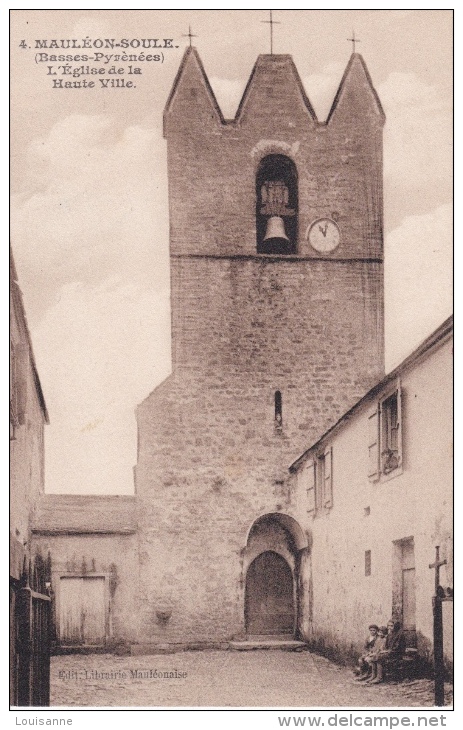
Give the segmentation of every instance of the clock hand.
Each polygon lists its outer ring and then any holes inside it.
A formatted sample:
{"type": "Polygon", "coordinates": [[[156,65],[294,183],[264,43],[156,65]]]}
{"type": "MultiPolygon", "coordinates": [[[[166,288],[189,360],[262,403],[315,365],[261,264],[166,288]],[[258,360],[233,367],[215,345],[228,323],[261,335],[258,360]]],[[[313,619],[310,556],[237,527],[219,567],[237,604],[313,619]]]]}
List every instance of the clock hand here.
{"type": "Polygon", "coordinates": [[[326,236],[326,235],[328,227],[328,223],[326,223],[324,228],[320,225],[318,226],[320,231],[323,235],[325,238],[326,236]]]}

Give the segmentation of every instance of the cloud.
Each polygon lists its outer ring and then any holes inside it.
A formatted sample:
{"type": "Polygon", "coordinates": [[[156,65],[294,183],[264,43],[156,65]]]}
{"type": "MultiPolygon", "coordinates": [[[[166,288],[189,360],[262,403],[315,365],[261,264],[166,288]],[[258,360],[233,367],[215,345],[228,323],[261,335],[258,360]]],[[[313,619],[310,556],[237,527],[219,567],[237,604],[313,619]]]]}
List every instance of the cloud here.
{"type": "Polygon", "coordinates": [[[226,79],[212,76],[209,80],[223,115],[227,119],[234,119],[237,109],[245,88],[245,81],[238,79],[226,79]]]}
{"type": "Polygon", "coordinates": [[[320,121],[325,121],[330,110],[336,93],[341,81],[345,68],[344,64],[338,63],[330,63],[321,72],[314,74],[303,79],[304,86],[307,94],[315,110],[317,117],[320,121]]]}
{"type": "Polygon", "coordinates": [[[452,205],[443,205],[428,214],[406,217],[401,224],[387,236],[385,247],[385,293],[387,370],[391,369],[406,356],[427,336],[452,313],[452,205]]]}
{"type": "MultiPolygon", "coordinates": [[[[386,210],[386,226],[397,226],[400,222],[399,215],[403,209],[404,193],[407,197],[408,209],[421,213],[440,203],[444,204],[452,199],[452,111],[437,88],[422,81],[415,73],[393,72],[376,88],[386,114],[386,123],[384,131],[384,183],[386,210]]],[[[344,66],[338,62],[326,66],[321,72],[304,78],[304,86],[320,121],[326,120],[344,71],[344,66]]]]}
{"type": "Polygon", "coordinates": [[[46,137],[32,141],[27,151],[29,173],[21,193],[12,198],[12,242],[21,283],[29,310],[42,315],[56,291],[69,282],[78,279],[95,283],[111,275],[119,275],[147,282],[149,276],[156,277],[157,271],[167,273],[167,246],[168,236],[166,215],[167,201],[163,141],[156,132],[139,126],[119,128],[113,119],[104,116],[72,115],[58,121],[46,137]]]}
{"type": "Polygon", "coordinates": [[[432,190],[434,196],[437,190],[443,195],[442,202],[452,198],[452,111],[444,102],[437,88],[422,81],[416,74],[394,72],[377,88],[378,92],[385,111],[387,120],[385,128],[385,183],[403,191],[405,187],[418,192],[432,190]]]}
{"type": "Polygon", "coordinates": [[[47,432],[46,489],[52,491],[77,492],[132,492],[133,486],[132,466],[136,463],[136,441],[135,406],[168,374],[170,363],[170,324],[169,320],[167,188],[165,166],[165,145],[159,133],[140,125],[124,127],[107,115],[73,115],[59,119],[45,136],[30,143],[27,149],[28,175],[21,192],[12,199],[12,243],[29,319],[38,367],[51,420],[47,432]]]}
{"type": "MultiPolygon", "coordinates": [[[[427,204],[428,195],[435,196],[438,189],[443,202],[452,198],[452,110],[445,103],[437,88],[424,82],[414,73],[393,72],[376,88],[387,117],[384,133],[384,164],[385,186],[389,189],[390,199],[394,198],[395,191],[403,191],[404,187],[417,196],[424,196],[427,204]]],[[[343,64],[334,63],[327,66],[321,72],[304,78],[304,86],[320,120],[326,120],[344,71],[343,64]]]]}
{"type": "Polygon", "coordinates": [[[136,438],[135,407],[160,382],[168,375],[170,367],[170,338],[169,293],[167,288],[156,291],[144,289],[138,285],[110,278],[97,286],[76,282],[62,286],[55,302],[32,333],[38,360],[38,367],[51,421],[46,430],[47,442],[46,484],[48,491],[81,493],[107,491],[129,493],[133,490],[132,468],[136,461],[136,438]]]}

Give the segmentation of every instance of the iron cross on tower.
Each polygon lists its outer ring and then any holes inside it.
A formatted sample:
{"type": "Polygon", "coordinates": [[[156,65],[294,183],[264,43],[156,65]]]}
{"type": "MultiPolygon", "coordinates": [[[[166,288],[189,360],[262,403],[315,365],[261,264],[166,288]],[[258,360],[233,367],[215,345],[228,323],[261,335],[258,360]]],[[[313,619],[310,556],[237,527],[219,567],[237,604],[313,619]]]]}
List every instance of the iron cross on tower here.
{"type": "Polygon", "coordinates": [[[189,37],[189,45],[191,48],[192,44],[192,38],[197,37],[197,35],[193,34],[191,30],[191,25],[189,25],[189,30],[188,34],[182,34],[182,37],[189,37]]]}
{"type": "Polygon", "coordinates": [[[272,10],[269,11],[270,19],[268,20],[261,21],[262,23],[266,23],[270,25],[270,55],[273,55],[273,25],[276,24],[280,24],[280,22],[278,21],[274,21],[272,15],[272,10]]]}
{"type": "Polygon", "coordinates": [[[360,39],[356,38],[354,29],[352,33],[352,38],[346,39],[351,42],[352,42],[353,52],[354,54],[356,51],[356,46],[355,48],[356,43],[361,42],[360,39]]]}
{"type": "Polygon", "coordinates": [[[436,555],[435,562],[428,567],[435,570],[435,595],[437,596],[439,592],[440,576],[440,567],[447,564],[447,560],[440,559],[440,547],[436,545],[436,555]]]}

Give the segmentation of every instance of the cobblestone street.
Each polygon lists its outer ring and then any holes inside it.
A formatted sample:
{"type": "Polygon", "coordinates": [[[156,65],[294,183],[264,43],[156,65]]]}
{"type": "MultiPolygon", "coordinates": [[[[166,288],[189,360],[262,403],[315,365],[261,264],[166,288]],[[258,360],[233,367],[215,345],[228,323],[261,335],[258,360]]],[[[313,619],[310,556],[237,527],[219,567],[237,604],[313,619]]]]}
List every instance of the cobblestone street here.
{"type": "MultiPolygon", "coordinates": [[[[129,707],[357,707],[433,707],[433,682],[425,679],[391,682],[369,687],[355,682],[351,670],[336,665],[324,658],[308,652],[288,652],[275,650],[250,652],[218,651],[185,652],[166,655],[150,655],[122,657],[110,655],[73,655],[52,657],[51,670],[51,706],[98,707],[110,706],[129,707]],[[169,677],[159,677],[159,673],[169,673],[169,677]]],[[[446,688],[446,705],[452,703],[452,689],[449,684],[446,688]]]]}

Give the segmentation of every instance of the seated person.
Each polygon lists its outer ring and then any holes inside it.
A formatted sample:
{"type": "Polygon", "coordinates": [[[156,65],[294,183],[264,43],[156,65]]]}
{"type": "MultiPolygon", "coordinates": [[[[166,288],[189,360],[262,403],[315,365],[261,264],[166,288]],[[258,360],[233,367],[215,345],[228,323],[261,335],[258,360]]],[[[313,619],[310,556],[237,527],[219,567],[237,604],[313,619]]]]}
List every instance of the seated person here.
{"type": "Polygon", "coordinates": [[[358,665],[354,671],[354,673],[358,675],[359,679],[365,677],[369,676],[370,668],[369,663],[368,665],[367,657],[371,652],[375,644],[377,638],[378,628],[377,624],[372,624],[368,627],[370,632],[365,642],[364,647],[364,653],[360,656],[358,661],[358,665]]]}
{"type": "Polygon", "coordinates": [[[378,663],[380,658],[386,647],[388,628],[385,626],[380,626],[378,630],[378,635],[374,647],[371,652],[367,655],[366,660],[369,666],[369,670],[367,676],[367,684],[373,683],[377,679],[378,673],[378,663]]]}
{"type": "Polygon", "coordinates": [[[405,637],[399,621],[395,622],[390,620],[387,627],[387,635],[384,649],[379,651],[376,662],[376,676],[370,679],[368,684],[375,684],[383,682],[385,670],[398,662],[404,656],[406,647],[405,637]]]}

